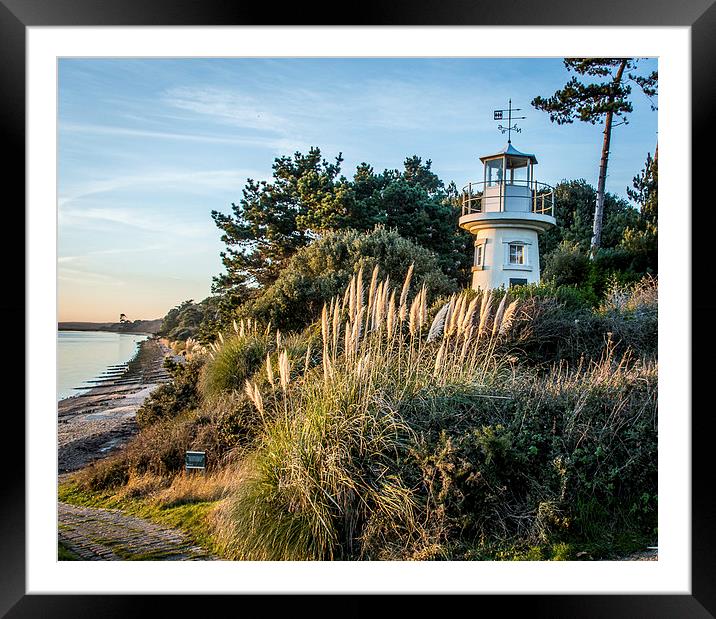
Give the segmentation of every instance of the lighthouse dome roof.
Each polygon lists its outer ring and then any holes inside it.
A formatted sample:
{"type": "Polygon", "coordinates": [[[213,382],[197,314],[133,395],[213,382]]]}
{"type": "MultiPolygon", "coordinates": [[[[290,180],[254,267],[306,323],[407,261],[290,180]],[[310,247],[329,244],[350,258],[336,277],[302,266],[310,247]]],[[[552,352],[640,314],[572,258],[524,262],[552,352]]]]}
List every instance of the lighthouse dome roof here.
{"type": "Polygon", "coordinates": [[[526,158],[530,159],[533,164],[537,164],[538,163],[535,155],[518,151],[509,141],[503,149],[493,154],[480,157],[480,160],[483,162],[489,159],[505,155],[515,157],[526,158]]]}

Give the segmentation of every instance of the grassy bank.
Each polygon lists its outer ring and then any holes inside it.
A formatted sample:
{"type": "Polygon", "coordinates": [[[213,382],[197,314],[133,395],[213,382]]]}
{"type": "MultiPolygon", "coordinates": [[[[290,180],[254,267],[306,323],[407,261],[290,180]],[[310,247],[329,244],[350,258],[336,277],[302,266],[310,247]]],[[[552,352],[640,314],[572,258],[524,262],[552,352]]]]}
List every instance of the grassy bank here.
{"type": "Polygon", "coordinates": [[[125,450],[81,472],[60,489],[62,501],[117,508],[181,529],[217,555],[231,559],[266,560],[520,560],[613,559],[657,541],[657,451],[656,281],[614,291],[599,308],[577,317],[551,296],[464,292],[430,301],[425,288],[412,289],[410,273],[397,287],[379,278],[377,268],[369,278],[357,273],[344,292],[325,305],[321,321],[298,333],[284,334],[254,322],[240,322],[208,347],[187,355],[187,365],[169,364],[175,380],[156,391],[137,415],[143,431],[125,450]],[[182,472],[185,449],[207,450],[208,476],[187,478],[182,472]]]}

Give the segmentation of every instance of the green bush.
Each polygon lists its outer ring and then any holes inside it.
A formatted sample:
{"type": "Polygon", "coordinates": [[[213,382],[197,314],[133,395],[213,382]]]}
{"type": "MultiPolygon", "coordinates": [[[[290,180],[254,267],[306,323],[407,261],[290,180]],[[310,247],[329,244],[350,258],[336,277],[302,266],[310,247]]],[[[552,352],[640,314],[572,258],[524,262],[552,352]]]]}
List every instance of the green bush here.
{"type": "Polygon", "coordinates": [[[578,244],[563,241],[556,249],[546,255],[543,273],[543,278],[557,286],[584,285],[587,281],[590,271],[590,263],[588,255],[581,251],[578,244]]]}
{"type": "Polygon", "coordinates": [[[424,282],[430,295],[449,294],[457,289],[457,283],[444,275],[434,254],[391,231],[378,227],[372,232],[362,233],[355,230],[349,230],[327,233],[308,246],[299,250],[291,259],[274,284],[268,287],[259,297],[239,308],[237,313],[238,317],[250,317],[286,331],[303,329],[318,318],[324,303],[337,294],[342,292],[352,276],[362,268],[365,276],[369,278],[375,266],[380,265],[379,280],[389,275],[393,282],[402,281],[410,265],[414,263],[413,280],[416,291],[424,282]]]}
{"type": "Polygon", "coordinates": [[[648,276],[636,283],[621,284],[617,278],[607,279],[606,290],[599,303],[584,289],[565,286],[555,288],[550,284],[523,286],[510,291],[510,295],[522,299],[521,319],[517,321],[511,342],[513,352],[517,352],[531,364],[549,364],[562,360],[577,364],[582,359],[599,359],[608,341],[613,347],[615,354],[621,355],[630,350],[638,356],[656,358],[658,344],[657,280],[648,276]]]}
{"type": "Polygon", "coordinates": [[[656,366],[652,363],[630,365],[608,355],[602,361],[584,369],[554,371],[546,375],[520,374],[492,393],[507,399],[483,398],[474,388],[454,386],[429,398],[420,396],[400,409],[420,437],[404,467],[413,468],[412,486],[421,489],[422,518],[442,518],[441,541],[453,560],[476,554],[487,559],[499,555],[498,549],[552,545],[552,559],[570,552],[565,543],[609,554],[633,549],[634,541],[652,539],[656,518],[656,491],[657,487],[656,366]]]}
{"type": "Polygon", "coordinates": [[[262,419],[255,407],[244,393],[235,392],[223,394],[212,401],[212,424],[215,430],[218,451],[222,455],[226,454],[237,447],[251,445],[262,429],[262,419]]]}
{"type": "Polygon", "coordinates": [[[645,269],[639,262],[640,256],[623,247],[599,248],[592,262],[589,283],[599,298],[603,297],[611,282],[615,280],[623,284],[634,283],[642,278],[645,273],[645,269]]]}
{"type": "Polygon", "coordinates": [[[510,298],[531,302],[535,300],[549,302],[556,304],[566,313],[577,313],[590,310],[598,306],[598,299],[590,288],[567,285],[556,286],[553,282],[543,281],[538,284],[531,284],[514,287],[509,290],[510,298]]]}
{"type": "Polygon", "coordinates": [[[175,362],[168,358],[163,363],[172,376],[172,380],[156,388],[144,402],[137,412],[136,420],[140,428],[146,428],[162,420],[173,418],[188,410],[194,409],[199,405],[200,397],[197,388],[197,384],[203,362],[200,358],[184,363],[175,362]]]}

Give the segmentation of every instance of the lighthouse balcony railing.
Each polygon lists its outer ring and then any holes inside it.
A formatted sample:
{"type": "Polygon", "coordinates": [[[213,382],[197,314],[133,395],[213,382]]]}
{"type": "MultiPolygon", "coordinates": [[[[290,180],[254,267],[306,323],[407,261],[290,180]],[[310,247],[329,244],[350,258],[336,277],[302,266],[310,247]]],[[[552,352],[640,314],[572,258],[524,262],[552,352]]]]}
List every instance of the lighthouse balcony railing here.
{"type": "Polygon", "coordinates": [[[554,216],[554,188],[547,184],[534,181],[519,181],[515,180],[511,182],[499,182],[489,181],[471,182],[462,189],[462,215],[504,211],[507,203],[511,206],[508,210],[518,212],[529,212],[554,216]],[[520,189],[510,189],[514,187],[520,189]]]}

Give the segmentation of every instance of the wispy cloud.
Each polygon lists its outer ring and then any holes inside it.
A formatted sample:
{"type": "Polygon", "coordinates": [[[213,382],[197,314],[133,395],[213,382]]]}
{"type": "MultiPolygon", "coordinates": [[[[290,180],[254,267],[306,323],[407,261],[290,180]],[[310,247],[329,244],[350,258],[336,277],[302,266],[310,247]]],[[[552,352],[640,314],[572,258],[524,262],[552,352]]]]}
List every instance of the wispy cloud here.
{"type": "Polygon", "coordinates": [[[61,265],[80,262],[88,258],[99,256],[121,255],[143,253],[160,251],[169,247],[169,244],[154,244],[150,245],[144,245],[140,247],[120,247],[86,252],[80,255],[73,255],[59,256],[57,262],[61,265]]]}
{"type": "Polygon", "coordinates": [[[181,87],[168,90],[163,97],[163,102],[170,106],[195,113],[219,122],[231,124],[239,127],[284,133],[289,123],[286,118],[270,110],[256,99],[238,91],[214,88],[197,88],[181,87]]]}
{"type": "Polygon", "coordinates": [[[61,132],[116,136],[120,137],[143,138],[224,144],[240,146],[251,146],[269,149],[275,152],[292,152],[306,147],[306,143],[300,140],[270,136],[255,135],[251,136],[231,136],[200,133],[183,133],[160,131],[117,126],[76,123],[60,123],[59,127],[61,132]]]}
{"type": "Polygon", "coordinates": [[[126,282],[116,277],[102,273],[81,269],[70,268],[65,266],[60,265],[58,269],[58,280],[70,283],[75,283],[84,286],[98,285],[103,286],[125,286],[126,282]]]}
{"type": "MultiPolygon", "coordinates": [[[[314,134],[324,126],[343,127],[356,126],[410,130],[423,130],[427,127],[440,127],[440,131],[465,131],[465,118],[477,118],[481,112],[476,108],[478,101],[468,90],[462,94],[445,85],[405,79],[370,78],[357,81],[324,84],[319,88],[293,87],[287,97],[284,85],[273,89],[269,88],[259,96],[250,97],[238,90],[229,88],[176,88],[167,91],[162,99],[163,103],[176,108],[192,112],[206,120],[279,135],[286,139],[299,135],[314,134]]],[[[485,108],[485,114],[490,108],[489,96],[485,95],[478,100],[485,108]]]]}
{"type": "MultiPolygon", "coordinates": [[[[94,229],[99,225],[124,226],[148,233],[167,234],[167,218],[166,213],[153,213],[149,211],[117,207],[84,207],[80,208],[66,207],[60,211],[60,226],[64,228],[73,227],[77,228],[94,229]]],[[[171,236],[189,239],[200,239],[208,236],[209,226],[199,227],[188,221],[183,222],[175,218],[172,223],[171,236]]]]}
{"type": "Polygon", "coordinates": [[[58,200],[58,205],[61,209],[75,201],[96,194],[111,192],[127,188],[147,187],[179,189],[183,191],[209,190],[214,191],[238,191],[244,184],[247,178],[261,179],[261,173],[254,170],[211,170],[199,171],[177,170],[168,170],[142,174],[119,175],[108,178],[85,181],[61,190],[58,200]]]}

